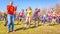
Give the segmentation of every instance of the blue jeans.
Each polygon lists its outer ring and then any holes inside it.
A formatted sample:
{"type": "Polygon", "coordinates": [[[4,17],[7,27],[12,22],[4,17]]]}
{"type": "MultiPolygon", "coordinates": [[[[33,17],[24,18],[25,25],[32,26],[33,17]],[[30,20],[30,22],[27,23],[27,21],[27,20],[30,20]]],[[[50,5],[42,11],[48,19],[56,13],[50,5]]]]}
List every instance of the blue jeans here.
{"type": "Polygon", "coordinates": [[[8,24],[8,31],[10,31],[10,30],[11,25],[13,27],[11,28],[13,32],[14,28],[14,15],[12,14],[8,14],[7,18],[8,24]]]}

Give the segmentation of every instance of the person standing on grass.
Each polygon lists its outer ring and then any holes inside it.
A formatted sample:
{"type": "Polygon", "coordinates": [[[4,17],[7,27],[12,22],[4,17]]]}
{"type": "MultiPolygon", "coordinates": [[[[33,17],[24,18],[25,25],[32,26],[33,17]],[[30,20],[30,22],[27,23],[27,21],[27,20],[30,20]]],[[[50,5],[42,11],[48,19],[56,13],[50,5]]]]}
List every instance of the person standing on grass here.
{"type": "Polygon", "coordinates": [[[47,21],[50,22],[51,22],[51,14],[52,13],[48,12],[47,17],[47,21]]]}
{"type": "Polygon", "coordinates": [[[21,13],[22,23],[23,23],[25,15],[24,10],[25,9],[21,9],[21,13]]]}
{"type": "Polygon", "coordinates": [[[20,20],[21,11],[20,13],[19,11],[18,16],[18,23],[16,24],[19,24],[20,20]]]}
{"type": "Polygon", "coordinates": [[[26,10],[26,15],[27,13],[26,18],[26,23],[24,29],[24,31],[29,24],[29,28],[30,26],[30,24],[32,15],[32,11],[31,7],[28,7],[26,10]]]}
{"type": "Polygon", "coordinates": [[[54,25],[56,21],[56,13],[54,11],[52,14],[52,25],[54,25]]]}
{"type": "Polygon", "coordinates": [[[56,22],[59,23],[59,14],[60,13],[56,14],[56,22]]]}
{"type": "Polygon", "coordinates": [[[7,14],[5,12],[4,15],[5,22],[4,26],[6,26],[8,21],[7,20],[7,14]]]}
{"type": "Polygon", "coordinates": [[[24,14],[24,9],[21,9],[20,21],[22,21],[23,24],[24,14]]]}
{"type": "Polygon", "coordinates": [[[1,11],[0,14],[0,21],[2,17],[1,11]]]}
{"type": "Polygon", "coordinates": [[[60,12],[59,14],[59,24],[60,22],[60,12]]]}
{"type": "Polygon", "coordinates": [[[40,10],[39,8],[36,8],[34,14],[35,26],[39,26],[39,17],[40,15],[39,16],[40,10]],[[38,23],[35,22],[38,21],[38,23]],[[38,25],[36,25],[37,23],[38,25]]]}
{"type": "Polygon", "coordinates": [[[7,14],[8,26],[8,32],[10,32],[10,27],[12,30],[13,33],[14,31],[14,16],[16,12],[17,8],[17,6],[15,6],[14,8],[13,3],[11,0],[9,5],[7,5],[6,9],[7,7],[7,14]],[[12,25],[12,29],[11,27],[12,25]]]}
{"type": "Polygon", "coordinates": [[[45,23],[46,21],[46,15],[44,14],[42,18],[42,22],[45,23]]]}

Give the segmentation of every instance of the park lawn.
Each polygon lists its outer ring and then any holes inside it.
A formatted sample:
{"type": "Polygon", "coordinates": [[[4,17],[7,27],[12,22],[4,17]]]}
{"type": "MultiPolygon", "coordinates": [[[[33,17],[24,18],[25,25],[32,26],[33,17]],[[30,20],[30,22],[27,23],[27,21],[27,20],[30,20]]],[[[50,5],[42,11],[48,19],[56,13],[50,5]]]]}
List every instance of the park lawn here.
{"type": "Polygon", "coordinates": [[[0,21],[0,34],[56,34],[60,34],[60,24],[57,24],[53,26],[48,26],[44,24],[41,25],[41,26],[34,28],[32,24],[31,27],[26,29],[27,30],[23,30],[25,24],[23,23],[19,23],[17,26],[17,21],[15,21],[14,25],[15,23],[14,28],[15,32],[12,32],[8,33],[7,30],[8,30],[6,25],[6,27],[5,28],[4,23],[6,21],[0,21]]]}

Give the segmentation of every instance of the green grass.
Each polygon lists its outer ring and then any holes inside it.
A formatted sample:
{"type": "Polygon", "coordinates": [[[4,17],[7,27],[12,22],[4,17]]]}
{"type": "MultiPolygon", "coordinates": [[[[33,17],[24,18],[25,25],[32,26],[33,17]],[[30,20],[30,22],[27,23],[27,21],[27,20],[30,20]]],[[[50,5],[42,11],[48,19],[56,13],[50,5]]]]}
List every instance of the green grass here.
{"type": "MultiPolygon", "coordinates": [[[[32,27],[25,29],[27,30],[23,30],[23,28],[25,24],[23,23],[24,24],[20,23],[21,24],[17,25],[17,21],[15,21],[14,30],[16,30],[16,32],[12,32],[8,33],[7,31],[8,31],[7,25],[5,28],[4,23],[6,21],[0,21],[0,34],[60,34],[60,24],[59,24],[52,26],[48,26],[44,24],[41,23],[42,25],[38,27],[34,28],[32,24],[31,26],[32,27]]],[[[31,23],[33,24],[35,23],[31,23]]]]}

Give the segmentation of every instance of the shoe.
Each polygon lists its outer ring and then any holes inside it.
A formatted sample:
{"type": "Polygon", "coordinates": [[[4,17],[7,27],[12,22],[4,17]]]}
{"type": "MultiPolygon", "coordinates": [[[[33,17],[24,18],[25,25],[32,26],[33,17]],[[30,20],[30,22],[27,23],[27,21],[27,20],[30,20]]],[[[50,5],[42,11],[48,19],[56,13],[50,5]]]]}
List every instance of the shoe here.
{"type": "Polygon", "coordinates": [[[14,32],[16,31],[11,31],[14,32]]]}

